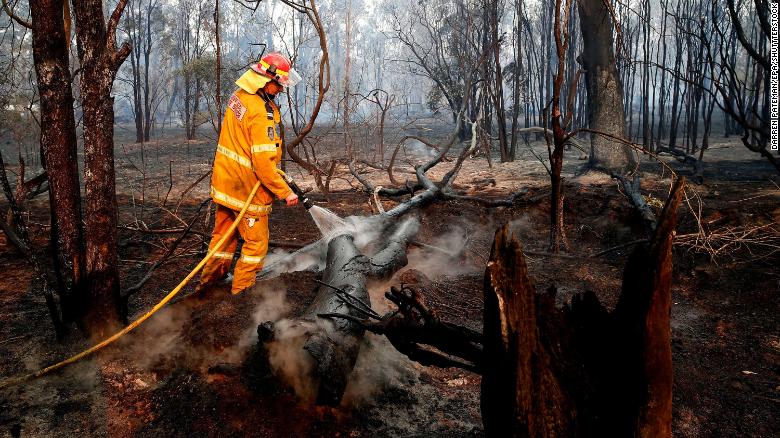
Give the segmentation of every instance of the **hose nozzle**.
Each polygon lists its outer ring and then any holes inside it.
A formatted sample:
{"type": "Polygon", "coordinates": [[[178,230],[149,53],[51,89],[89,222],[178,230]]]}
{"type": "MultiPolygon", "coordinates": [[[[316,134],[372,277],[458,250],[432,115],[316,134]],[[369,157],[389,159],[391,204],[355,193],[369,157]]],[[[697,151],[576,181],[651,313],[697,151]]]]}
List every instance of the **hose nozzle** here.
{"type": "Polygon", "coordinates": [[[282,173],[283,177],[290,188],[299,198],[306,210],[309,210],[313,205],[312,201],[308,198],[300,187],[287,175],[282,173]]]}

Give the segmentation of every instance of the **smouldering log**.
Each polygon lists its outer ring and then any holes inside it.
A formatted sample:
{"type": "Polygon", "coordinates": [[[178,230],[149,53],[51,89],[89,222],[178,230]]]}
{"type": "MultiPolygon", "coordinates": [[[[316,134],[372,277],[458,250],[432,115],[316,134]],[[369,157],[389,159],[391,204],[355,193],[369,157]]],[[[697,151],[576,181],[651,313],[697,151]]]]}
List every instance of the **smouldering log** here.
{"type": "MultiPolygon", "coordinates": [[[[385,279],[407,264],[406,251],[407,242],[417,232],[416,221],[410,220],[401,223],[386,238],[386,245],[373,256],[367,256],[358,249],[351,234],[342,234],[331,239],[327,245],[326,265],[315,299],[298,320],[292,321],[292,325],[302,328],[301,332],[303,349],[314,365],[308,376],[304,376],[314,393],[314,399],[317,404],[334,406],[339,404],[356,361],[365,327],[349,318],[363,318],[367,316],[373,316],[367,286],[369,279],[385,279]],[[346,317],[325,319],[317,316],[322,314],[341,315],[346,317]]],[[[264,322],[257,330],[261,341],[272,342],[277,338],[273,324],[264,322]]]]}

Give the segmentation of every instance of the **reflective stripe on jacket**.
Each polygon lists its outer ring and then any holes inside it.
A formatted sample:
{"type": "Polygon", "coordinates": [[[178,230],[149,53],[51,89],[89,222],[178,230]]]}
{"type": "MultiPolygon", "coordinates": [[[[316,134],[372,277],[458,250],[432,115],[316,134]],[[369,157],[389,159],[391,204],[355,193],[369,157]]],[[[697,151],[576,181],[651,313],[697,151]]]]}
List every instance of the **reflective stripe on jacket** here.
{"type": "Polygon", "coordinates": [[[282,145],[279,108],[261,91],[253,94],[244,89],[239,88],[230,98],[223,122],[215,157],[211,183],[211,196],[214,202],[234,210],[240,210],[256,182],[259,181],[263,184],[257,192],[248,209],[248,214],[257,216],[270,213],[273,198],[284,199],[293,192],[275,169],[282,159],[282,145]]]}

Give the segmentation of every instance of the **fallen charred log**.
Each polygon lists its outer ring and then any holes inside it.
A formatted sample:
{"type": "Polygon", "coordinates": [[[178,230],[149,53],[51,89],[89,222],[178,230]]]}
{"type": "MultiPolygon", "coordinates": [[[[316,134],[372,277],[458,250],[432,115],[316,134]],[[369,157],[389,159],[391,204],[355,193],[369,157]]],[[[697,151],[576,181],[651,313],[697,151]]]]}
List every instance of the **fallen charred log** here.
{"type": "Polygon", "coordinates": [[[273,357],[273,349],[286,348],[295,348],[294,355],[305,362],[295,376],[281,376],[295,381],[296,389],[305,389],[309,391],[305,398],[310,398],[318,404],[335,406],[339,404],[358,355],[360,343],[364,333],[364,327],[353,320],[368,317],[379,318],[371,308],[367,287],[368,280],[387,278],[407,263],[406,254],[407,241],[415,235],[417,230],[417,220],[408,220],[403,222],[382,240],[387,243],[372,256],[364,255],[356,245],[353,234],[342,234],[332,238],[328,243],[325,268],[315,299],[299,319],[279,322],[265,322],[258,327],[258,336],[273,357]],[[320,314],[338,315],[346,317],[328,319],[318,318],[320,314]]]}

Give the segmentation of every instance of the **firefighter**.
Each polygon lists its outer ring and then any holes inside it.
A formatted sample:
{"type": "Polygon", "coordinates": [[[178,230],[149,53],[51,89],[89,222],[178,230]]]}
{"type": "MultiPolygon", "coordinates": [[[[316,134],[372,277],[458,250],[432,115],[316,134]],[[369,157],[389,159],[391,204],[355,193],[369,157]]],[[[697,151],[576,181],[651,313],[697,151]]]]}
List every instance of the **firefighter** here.
{"type": "MultiPolygon", "coordinates": [[[[282,157],[281,120],[279,109],[274,99],[278,93],[296,84],[300,79],[287,58],[279,53],[271,53],[264,56],[236,81],[238,88],[229,99],[220,134],[213,167],[210,194],[216,206],[215,222],[209,250],[218,242],[234,221],[255,184],[260,180],[261,186],[252,200],[237,229],[244,243],[234,269],[231,293],[237,294],[255,284],[256,274],[263,266],[269,243],[268,217],[272,209],[271,205],[274,198],[285,201],[288,206],[296,205],[299,199],[277,171],[282,157]]],[[[238,236],[234,233],[206,264],[203,270],[198,290],[202,290],[227,276],[236,249],[238,236]]]]}

